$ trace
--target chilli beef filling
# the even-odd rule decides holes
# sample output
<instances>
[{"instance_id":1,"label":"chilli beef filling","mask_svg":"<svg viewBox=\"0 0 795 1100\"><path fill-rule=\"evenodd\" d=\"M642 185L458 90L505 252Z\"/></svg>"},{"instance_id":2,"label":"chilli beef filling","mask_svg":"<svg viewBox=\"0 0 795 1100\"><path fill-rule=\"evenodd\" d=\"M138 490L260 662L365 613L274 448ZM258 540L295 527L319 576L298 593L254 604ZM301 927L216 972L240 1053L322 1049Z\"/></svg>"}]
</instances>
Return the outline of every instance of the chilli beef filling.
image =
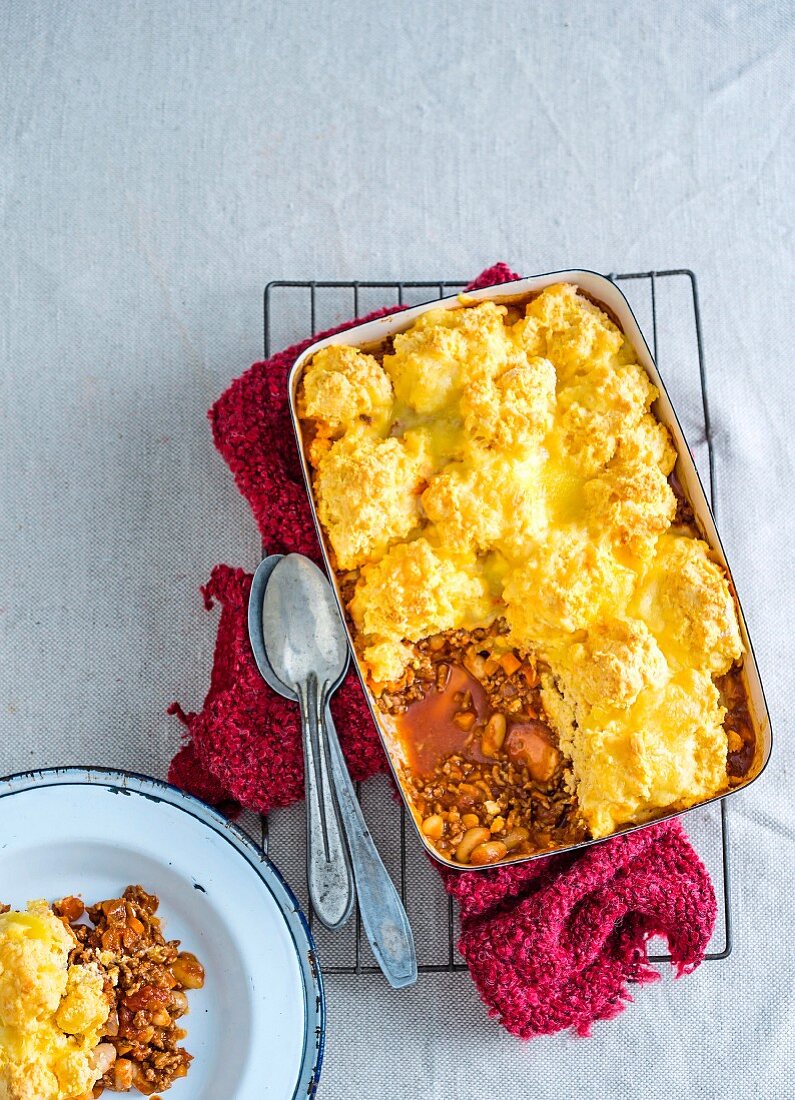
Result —
<instances>
[{"instance_id":1,"label":"chilli beef filling","mask_svg":"<svg viewBox=\"0 0 795 1100\"><path fill-rule=\"evenodd\" d=\"M578 842L590 835L578 812L569 766L559 748L556 733L546 719L540 695L538 667L505 645L506 623L499 619L491 629L459 630L434 635L417 645L421 660L403 689L380 695L379 708L394 717L406 754L407 778L423 834L443 856L464 864L483 865L504 859L521 857Z\"/></svg>"}]
</instances>

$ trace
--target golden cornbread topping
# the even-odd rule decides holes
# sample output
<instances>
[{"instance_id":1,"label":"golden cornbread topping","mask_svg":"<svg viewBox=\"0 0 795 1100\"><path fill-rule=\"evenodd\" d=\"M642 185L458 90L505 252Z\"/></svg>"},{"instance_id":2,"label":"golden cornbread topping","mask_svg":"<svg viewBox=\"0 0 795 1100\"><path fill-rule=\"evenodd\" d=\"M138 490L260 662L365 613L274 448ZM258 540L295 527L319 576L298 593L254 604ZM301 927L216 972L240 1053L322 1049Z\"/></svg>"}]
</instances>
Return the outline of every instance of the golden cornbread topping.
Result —
<instances>
[{"instance_id":1,"label":"golden cornbread topping","mask_svg":"<svg viewBox=\"0 0 795 1100\"><path fill-rule=\"evenodd\" d=\"M69 956L77 941L70 929L56 916L45 901L33 901L24 912L10 911L0 914L0 1099L5 1100L74 1100L88 1094L102 1074L93 1053L111 1008L102 973L96 964L69 965Z\"/></svg>"},{"instance_id":2,"label":"golden cornbread topping","mask_svg":"<svg viewBox=\"0 0 795 1100\"><path fill-rule=\"evenodd\" d=\"M528 719L547 722L569 769L557 777L576 793L577 811L593 838L719 793L728 786L726 713L715 679L726 675L743 656L737 613L727 577L691 524L675 524L678 501L669 481L677 455L666 429L649 410L658 394L629 342L607 315L570 285L558 283L519 308L489 302L424 313L377 355L340 345L318 351L303 373L298 406L308 441L317 507L340 577L360 659L384 708L422 672L424 640L458 631L477 632L505 622L487 656L492 663L508 652L538 671L543 714Z\"/></svg>"}]
</instances>

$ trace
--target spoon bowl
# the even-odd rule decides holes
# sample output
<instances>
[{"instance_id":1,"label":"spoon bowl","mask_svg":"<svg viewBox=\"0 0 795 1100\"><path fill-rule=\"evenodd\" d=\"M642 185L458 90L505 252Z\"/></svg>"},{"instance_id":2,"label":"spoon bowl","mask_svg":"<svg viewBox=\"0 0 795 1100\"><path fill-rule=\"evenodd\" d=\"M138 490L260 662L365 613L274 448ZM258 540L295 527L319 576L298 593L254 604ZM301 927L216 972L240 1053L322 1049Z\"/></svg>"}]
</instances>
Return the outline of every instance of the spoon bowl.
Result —
<instances>
[{"instance_id":1,"label":"spoon bowl","mask_svg":"<svg viewBox=\"0 0 795 1100\"><path fill-rule=\"evenodd\" d=\"M289 554L277 562L270 574L264 591L262 607L262 629L265 652L273 672L281 681L295 689L314 675L320 685L332 686L339 683L347 670L349 658L347 640L331 588L321 570L309 559L299 554Z\"/></svg>"},{"instance_id":2,"label":"spoon bowl","mask_svg":"<svg viewBox=\"0 0 795 1100\"><path fill-rule=\"evenodd\" d=\"M247 614L249 638L256 665L261 676L271 689L286 699L297 702L298 698L293 687L281 680L275 673L267 655L263 639L263 601L266 588L272 572L285 555L271 554L262 559L253 576L249 597ZM345 663L338 678L332 685L330 694L337 690L347 674L350 663L349 653L346 647Z\"/></svg>"}]
</instances>

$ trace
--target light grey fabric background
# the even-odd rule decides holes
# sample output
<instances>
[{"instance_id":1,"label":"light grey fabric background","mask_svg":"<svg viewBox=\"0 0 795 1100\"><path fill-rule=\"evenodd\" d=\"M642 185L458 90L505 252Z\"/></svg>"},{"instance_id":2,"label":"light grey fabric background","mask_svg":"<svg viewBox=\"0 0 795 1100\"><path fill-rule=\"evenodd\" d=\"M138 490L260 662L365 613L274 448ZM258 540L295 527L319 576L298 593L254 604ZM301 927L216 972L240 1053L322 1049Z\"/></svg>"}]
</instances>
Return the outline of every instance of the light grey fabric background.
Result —
<instances>
[{"instance_id":1,"label":"light grey fabric background","mask_svg":"<svg viewBox=\"0 0 795 1100\"><path fill-rule=\"evenodd\" d=\"M698 271L718 455L720 525L755 642L778 738L774 761L762 781L731 803L737 946L729 962L707 964L690 979L641 988L631 1009L584 1042L563 1036L522 1045L489 1021L467 976L423 977L416 989L392 994L379 979L329 978L329 1036L321 1094L326 1099L480 1100L484 1097L788 1098L795 1096L794 825L791 795L795 525L793 518L792 119L793 6L787 2L576 3L268 2L6 2L0 6L0 348L0 632L0 774L50 763L104 763L164 774L181 732L163 712L172 698L198 706L206 686L216 620L202 610L197 588L217 560L253 567L259 550L253 523L211 441L204 415L213 398L261 352L261 290L272 278L438 278L467 276L501 257L525 273L578 265L609 271L688 266ZM666 330L690 419L694 358L681 342L687 303L670 306ZM430 878L414 913L419 926L438 920L438 885ZM376 821L388 797L378 785L367 797Z\"/></svg>"}]
</instances>

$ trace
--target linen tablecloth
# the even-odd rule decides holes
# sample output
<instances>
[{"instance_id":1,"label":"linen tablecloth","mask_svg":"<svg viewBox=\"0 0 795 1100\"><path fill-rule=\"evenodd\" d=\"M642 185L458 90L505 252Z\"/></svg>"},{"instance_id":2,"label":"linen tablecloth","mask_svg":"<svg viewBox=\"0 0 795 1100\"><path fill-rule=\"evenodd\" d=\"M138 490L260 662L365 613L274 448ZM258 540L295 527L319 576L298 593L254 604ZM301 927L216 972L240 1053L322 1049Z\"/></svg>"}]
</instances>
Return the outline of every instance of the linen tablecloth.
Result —
<instances>
[{"instance_id":1,"label":"linen tablecloth","mask_svg":"<svg viewBox=\"0 0 795 1100\"><path fill-rule=\"evenodd\" d=\"M635 1006L582 1041L563 1036L522 1045L488 1021L467 976L423 976L414 989L393 993L380 979L329 978L329 1032L321 1097L471 1100L506 1094L523 1097L786 1098L795 1096L794 821L789 785L792 768L794 568L792 362L792 136L789 85L793 38L793 6L774 2L537 4L351 3L153 2L47 4L14 0L0 11L0 299L0 632L0 772L64 763L106 763L164 775L181 730L164 712L173 698L198 704L206 687L215 627L196 592L218 560L252 568L260 554L254 525L211 441L204 412L230 379L261 355L261 290L269 278L441 278L463 276L500 256L527 273L574 265L609 271L688 266L698 271L718 470L718 519L755 643L778 740L772 765L756 787L732 800L735 950L729 961L706 964L690 979L640 988ZM377 786L365 799L375 828L388 793ZM697 392L681 393L685 416L698 432ZM689 353L670 347L672 365Z\"/></svg>"}]
</instances>

